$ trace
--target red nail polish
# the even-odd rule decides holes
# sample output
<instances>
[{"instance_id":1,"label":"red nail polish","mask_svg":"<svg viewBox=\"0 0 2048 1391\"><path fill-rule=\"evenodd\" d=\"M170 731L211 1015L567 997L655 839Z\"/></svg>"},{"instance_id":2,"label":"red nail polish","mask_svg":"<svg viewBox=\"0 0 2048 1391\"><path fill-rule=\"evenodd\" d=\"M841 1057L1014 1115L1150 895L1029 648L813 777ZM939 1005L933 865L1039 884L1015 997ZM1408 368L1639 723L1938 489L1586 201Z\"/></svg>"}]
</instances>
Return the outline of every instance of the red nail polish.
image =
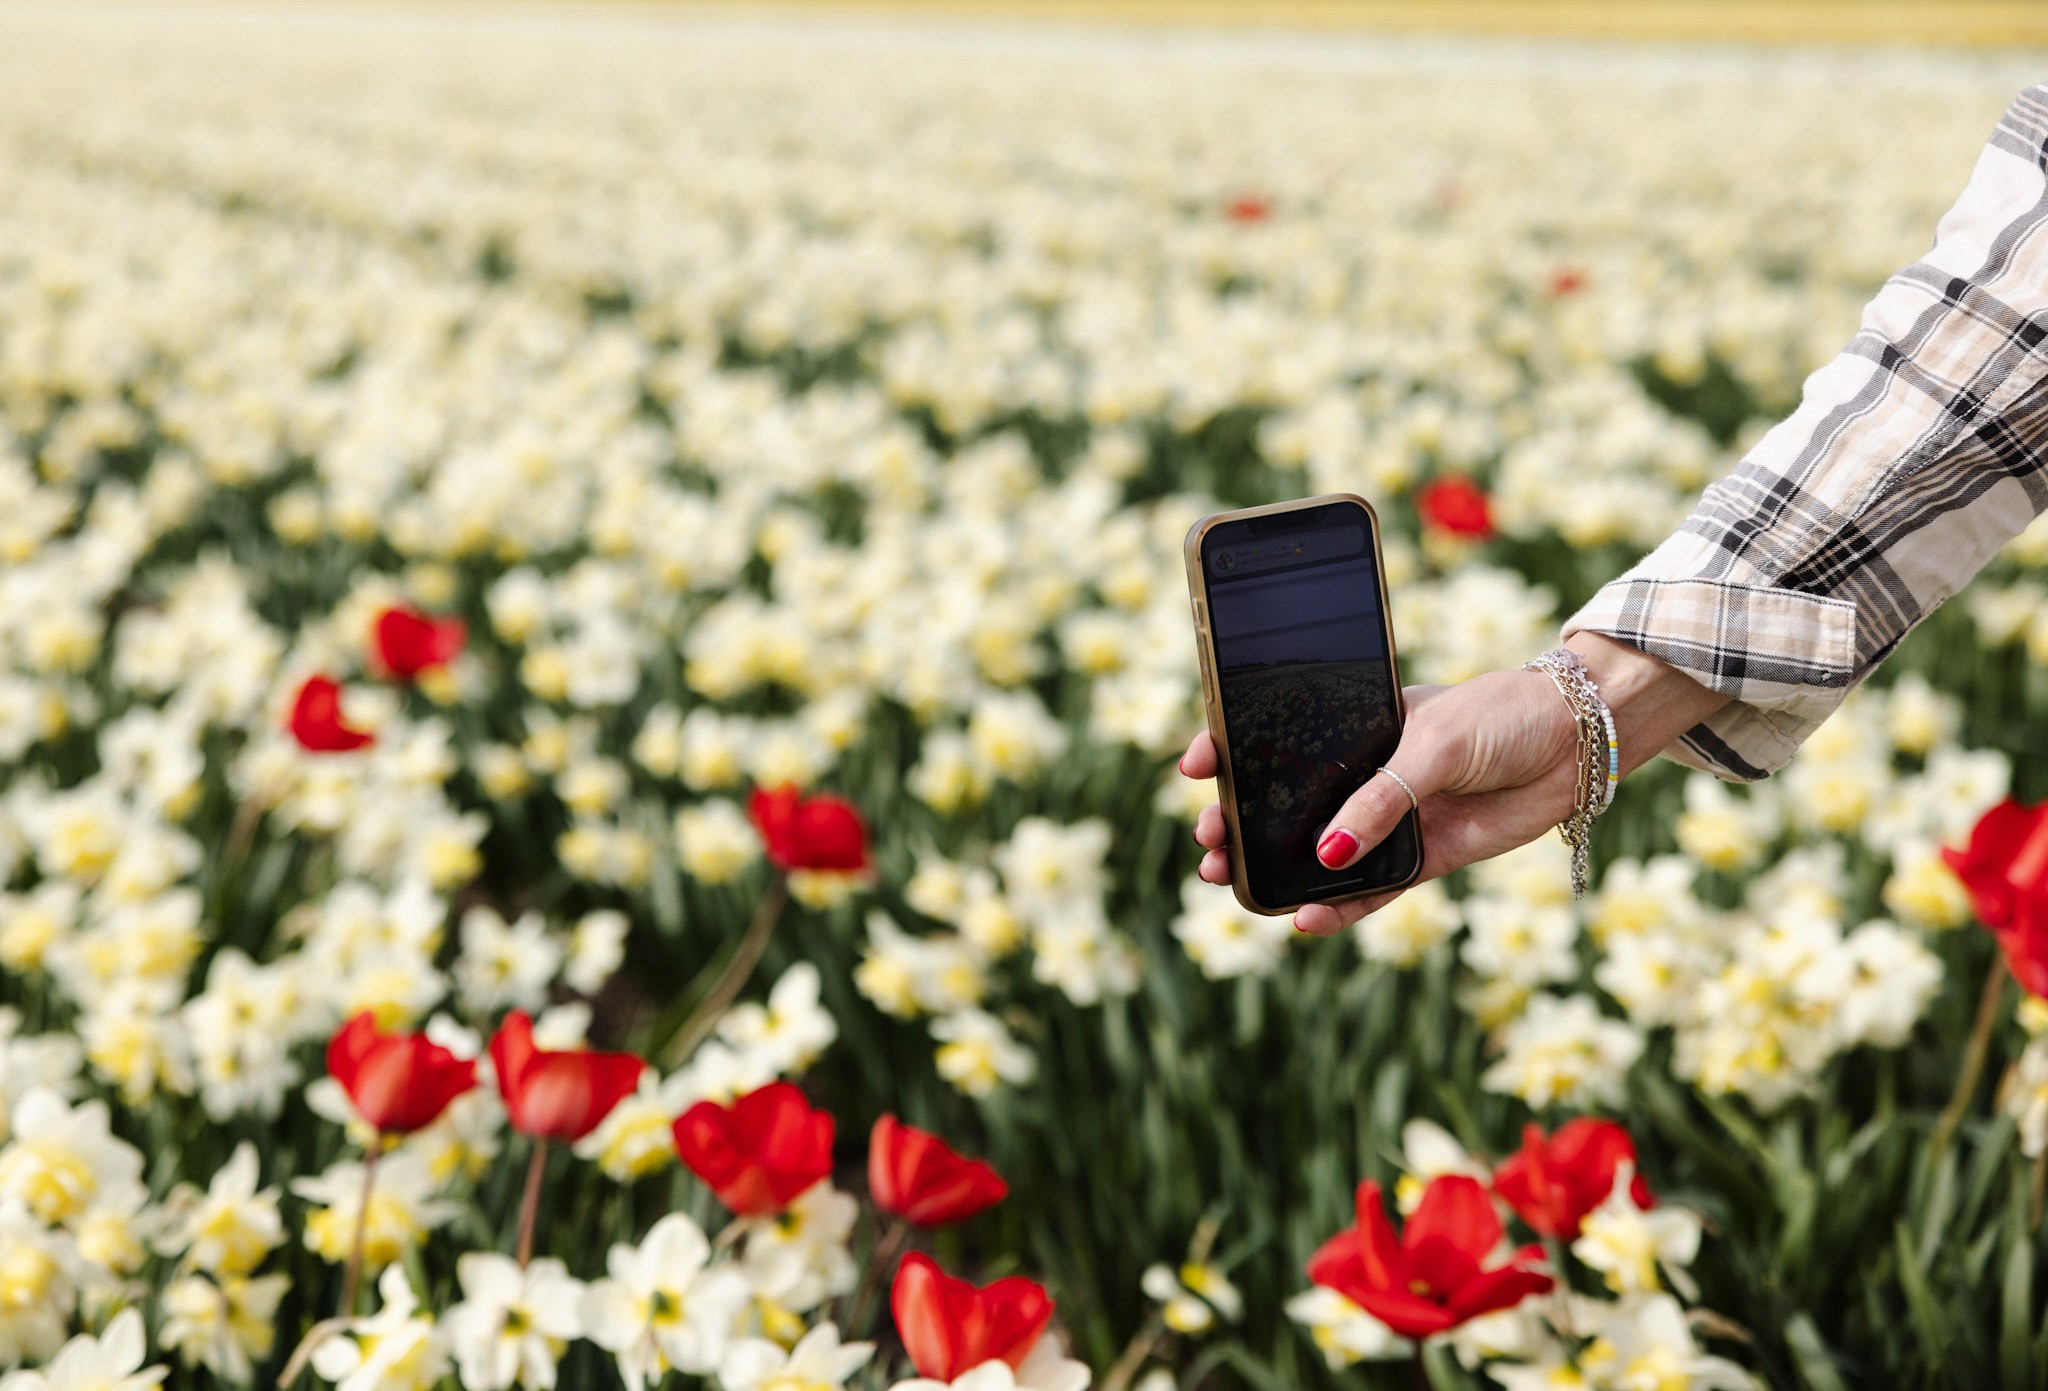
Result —
<instances>
[{"instance_id":1,"label":"red nail polish","mask_svg":"<svg viewBox=\"0 0 2048 1391\"><path fill-rule=\"evenodd\" d=\"M1336 868L1349 860L1359 843L1356 837L1346 830L1339 828L1327 833L1317 846L1317 857L1325 867Z\"/></svg>"},{"instance_id":2,"label":"red nail polish","mask_svg":"<svg viewBox=\"0 0 2048 1391\"><path fill-rule=\"evenodd\" d=\"M1186 777L1185 760L1185 756L1182 756L1177 762L1177 769Z\"/></svg>"}]
</instances>

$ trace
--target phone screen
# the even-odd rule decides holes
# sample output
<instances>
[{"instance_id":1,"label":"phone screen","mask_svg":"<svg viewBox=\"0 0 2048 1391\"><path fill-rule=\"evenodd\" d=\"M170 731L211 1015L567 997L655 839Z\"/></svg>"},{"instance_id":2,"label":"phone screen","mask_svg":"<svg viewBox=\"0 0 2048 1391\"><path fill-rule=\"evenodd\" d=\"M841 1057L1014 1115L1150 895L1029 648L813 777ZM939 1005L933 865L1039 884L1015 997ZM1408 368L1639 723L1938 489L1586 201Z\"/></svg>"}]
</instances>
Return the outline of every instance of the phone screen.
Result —
<instances>
[{"instance_id":1,"label":"phone screen","mask_svg":"<svg viewBox=\"0 0 2048 1391\"><path fill-rule=\"evenodd\" d=\"M1219 523L1204 535L1201 555L1219 698L1225 728L1247 881L1255 900L1273 906L1342 896L1408 880L1416 867L1417 841L1412 815L1356 863L1341 871L1326 870L1315 857L1315 847L1331 815L1393 754L1400 736L1400 720L1369 515L1354 503L1332 503L1297 511Z\"/></svg>"}]
</instances>

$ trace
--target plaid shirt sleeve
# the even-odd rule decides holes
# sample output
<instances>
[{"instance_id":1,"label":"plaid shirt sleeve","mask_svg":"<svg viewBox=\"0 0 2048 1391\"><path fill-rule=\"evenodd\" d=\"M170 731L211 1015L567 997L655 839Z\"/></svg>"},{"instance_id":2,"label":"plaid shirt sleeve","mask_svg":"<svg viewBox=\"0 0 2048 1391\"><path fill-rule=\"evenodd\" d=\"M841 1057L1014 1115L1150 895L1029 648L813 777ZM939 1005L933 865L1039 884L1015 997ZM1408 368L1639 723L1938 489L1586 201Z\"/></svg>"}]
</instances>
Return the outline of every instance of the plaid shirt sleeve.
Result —
<instances>
[{"instance_id":1,"label":"plaid shirt sleeve","mask_svg":"<svg viewBox=\"0 0 2048 1391\"><path fill-rule=\"evenodd\" d=\"M1680 529L1566 620L1562 632L1602 632L1665 660L1733 701L1662 752L1728 780L1752 781L1773 773L1923 617L1959 589L2048 502L2048 84L2022 92L1996 127L1960 199L1941 220L1927 257L1893 275L1865 309L1858 332L1839 356L1807 378L1798 410L1770 431L1727 477L1709 487Z\"/></svg>"}]
</instances>

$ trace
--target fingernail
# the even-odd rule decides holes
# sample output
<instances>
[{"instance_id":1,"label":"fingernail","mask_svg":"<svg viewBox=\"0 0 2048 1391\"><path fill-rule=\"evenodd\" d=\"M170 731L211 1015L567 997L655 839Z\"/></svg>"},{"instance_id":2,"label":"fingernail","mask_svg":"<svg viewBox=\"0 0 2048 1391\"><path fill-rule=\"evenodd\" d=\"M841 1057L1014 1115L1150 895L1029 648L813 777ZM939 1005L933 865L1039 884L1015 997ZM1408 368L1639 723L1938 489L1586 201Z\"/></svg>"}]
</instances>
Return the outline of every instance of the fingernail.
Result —
<instances>
[{"instance_id":1,"label":"fingernail","mask_svg":"<svg viewBox=\"0 0 2048 1391\"><path fill-rule=\"evenodd\" d=\"M1336 868L1348 862L1357 849L1359 843L1356 837L1346 830L1337 828L1325 835L1317 846L1317 857L1325 867Z\"/></svg>"},{"instance_id":2,"label":"fingernail","mask_svg":"<svg viewBox=\"0 0 2048 1391\"><path fill-rule=\"evenodd\" d=\"M1292 919L1294 930L1300 933L1307 933L1308 929L1302 925L1298 918Z\"/></svg>"},{"instance_id":3,"label":"fingernail","mask_svg":"<svg viewBox=\"0 0 2048 1391\"><path fill-rule=\"evenodd\" d=\"M1185 762L1185 754L1177 762L1177 768L1184 776L1186 775Z\"/></svg>"}]
</instances>

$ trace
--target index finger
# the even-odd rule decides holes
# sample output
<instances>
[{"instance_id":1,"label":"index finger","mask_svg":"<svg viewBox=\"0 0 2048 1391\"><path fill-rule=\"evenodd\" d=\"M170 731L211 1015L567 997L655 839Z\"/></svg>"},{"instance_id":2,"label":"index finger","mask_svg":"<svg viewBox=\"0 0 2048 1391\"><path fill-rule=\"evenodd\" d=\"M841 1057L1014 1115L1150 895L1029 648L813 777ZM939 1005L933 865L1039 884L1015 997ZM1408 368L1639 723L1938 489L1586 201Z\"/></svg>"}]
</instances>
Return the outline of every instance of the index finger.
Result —
<instances>
[{"instance_id":1,"label":"index finger","mask_svg":"<svg viewBox=\"0 0 2048 1391\"><path fill-rule=\"evenodd\" d=\"M1185 776L1195 779L1210 778L1216 776L1218 764L1214 742L1206 729L1194 736L1179 763L1179 771Z\"/></svg>"}]
</instances>

